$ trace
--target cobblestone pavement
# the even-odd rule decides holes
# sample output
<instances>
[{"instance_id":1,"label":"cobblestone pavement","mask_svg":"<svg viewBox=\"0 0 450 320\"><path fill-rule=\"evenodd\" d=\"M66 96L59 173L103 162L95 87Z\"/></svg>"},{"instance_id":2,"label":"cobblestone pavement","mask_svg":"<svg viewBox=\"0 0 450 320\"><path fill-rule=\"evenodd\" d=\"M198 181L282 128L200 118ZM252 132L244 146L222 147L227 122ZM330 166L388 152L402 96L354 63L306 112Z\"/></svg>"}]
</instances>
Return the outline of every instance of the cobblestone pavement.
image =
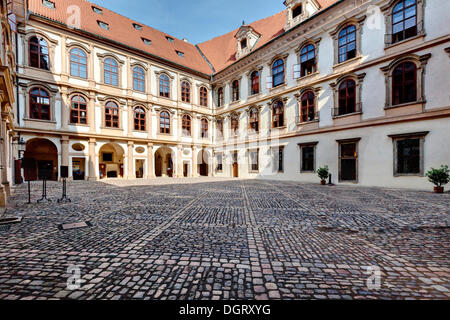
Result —
<instances>
[{"instance_id":1,"label":"cobblestone pavement","mask_svg":"<svg viewBox=\"0 0 450 320\"><path fill-rule=\"evenodd\" d=\"M145 181L69 182L68 191L73 202L69 204L35 204L41 193L39 183L33 183L34 203L26 206L26 185L15 189L14 205L7 209L4 217L23 216L22 223L0 227L0 299L290 299L450 299L449 234L450 194L439 195L418 191L340 186L333 187L285 182L206 179L161 180ZM81 287L75 291L67 289L68 266L80 265ZM378 290L367 287L369 266L379 267L381 272L381 286ZM89 228L59 231L58 224L88 221L93 225ZM49 196L55 201L61 194L61 184L49 183Z\"/></svg>"}]
</instances>

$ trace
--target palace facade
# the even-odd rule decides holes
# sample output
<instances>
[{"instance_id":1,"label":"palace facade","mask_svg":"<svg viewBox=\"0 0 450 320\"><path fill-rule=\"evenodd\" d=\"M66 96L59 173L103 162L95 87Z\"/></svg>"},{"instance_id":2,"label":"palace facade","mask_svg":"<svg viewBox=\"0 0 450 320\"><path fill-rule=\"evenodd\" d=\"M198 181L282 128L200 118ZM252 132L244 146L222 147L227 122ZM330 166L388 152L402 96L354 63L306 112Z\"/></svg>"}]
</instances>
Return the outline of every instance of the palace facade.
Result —
<instances>
[{"instance_id":1,"label":"palace facade","mask_svg":"<svg viewBox=\"0 0 450 320\"><path fill-rule=\"evenodd\" d=\"M229 33L197 45L178 39L83 0L29 0L27 21L17 24L17 73L14 94L2 105L2 134L9 129L27 144L23 158L34 159L34 179L38 179L40 170L52 169L52 180L60 177L59 166L69 166L69 176L75 180L113 178L135 178L215 176L290 180L317 182L316 169L328 165L334 182L387 187L430 188L424 175L427 169L450 163L450 26L444 13L450 11L450 1L440 0L285 0L286 10L260 21L243 25ZM3 186L14 179L20 155L12 143ZM10 118L3 105L12 105L14 109Z\"/></svg>"}]
</instances>

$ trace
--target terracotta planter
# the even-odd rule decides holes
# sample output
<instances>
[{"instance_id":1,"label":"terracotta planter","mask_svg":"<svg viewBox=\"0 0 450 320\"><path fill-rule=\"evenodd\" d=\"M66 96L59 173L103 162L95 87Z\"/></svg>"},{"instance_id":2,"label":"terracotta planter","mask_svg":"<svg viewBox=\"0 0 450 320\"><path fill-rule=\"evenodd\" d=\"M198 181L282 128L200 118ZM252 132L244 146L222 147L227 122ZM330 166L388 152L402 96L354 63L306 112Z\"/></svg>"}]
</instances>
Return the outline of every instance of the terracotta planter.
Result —
<instances>
[{"instance_id":1,"label":"terracotta planter","mask_svg":"<svg viewBox=\"0 0 450 320\"><path fill-rule=\"evenodd\" d=\"M444 193L444 187L434 187L434 192L437 193L441 194Z\"/></svg>"},{"instance_id":2,"label":"terracotta planter","mask_svg":"<svg viewBox=\"0 0 450 320\"><path fill-rule=\"evenodd\" d=\"M325 180L321 180L321 185L326 185L326 181Z\"/></svg>"}]
</instances>

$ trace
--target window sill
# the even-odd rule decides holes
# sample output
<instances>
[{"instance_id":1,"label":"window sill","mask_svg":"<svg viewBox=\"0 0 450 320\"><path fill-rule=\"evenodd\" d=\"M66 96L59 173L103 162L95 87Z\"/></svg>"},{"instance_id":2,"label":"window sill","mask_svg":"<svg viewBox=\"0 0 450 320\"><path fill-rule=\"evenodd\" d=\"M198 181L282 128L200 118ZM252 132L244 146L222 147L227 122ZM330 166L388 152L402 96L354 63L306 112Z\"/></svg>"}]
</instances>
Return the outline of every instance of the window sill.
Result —
<instances>
[{"instance_id":1,"label":"window sill","mask_svg":"<svg viewBox=\"0 0 450 320\"><path fill-rule=\"evenodd\" d=\"M84 127L85 127L89 128L90 126L89 124L85 124L73 123L68 123L69 126Z\"/></svg>"},{"instance_id":2,"label":"window sill","mask_svg":"<svg viewBox=\"0 0 450 320\"><path fill-rule=\"evenodd\" d=\"M45 120L39 119L27 118L23 118L24 121L26 121L39 122L44 123L55 124L58 122L51 120Z\"/></svg>"},{"instance_id":3,"label":"window sill","mask_svg":"<svg viewBox=\"0 0 450 320\"><path fill-rule=\"evenodd\" d=\"M252 174L258 174L261 172L258 170L249 170L249 173Z\"/></svg>"},{"instance_id":4,"label":"window sill","mask_svg":"<svg viewBox=\"0 0 450 320\"><path fill-rule=\"evenodd\" d=\"M88 78L84 78L79 76L69 75L69 79L73 79L85 81L89 81L89 80Z\"/></svg>"},{"instance_id":5,"label":"window sill","mask_svg":"<svg viewBox=\"0 0 450 320\"><path fill-rule=\"evenodd\" d=\"M396 105L391 105L387 106L386 105L384 109L387 110L398 108L410 106L417 105L423 105L427 102L423 100L419 101L416 101L404 103Z\"/></svg>"},{"instance_id":6,"label":"window sill","mask_svg":"<svg viewBox=\"0 0 450 320\"><path fill-rule=\"evenodd\" d=\"M115 85L104 83L103 83L100 85L106 86L112 88L119 89L123 90L125 88L121 88L118 84L117 86Z\"/></svg>"},{"instance_id":7,"label":"window sill","mask_svg":"<svg viewBox=\"0 0 450 320\"><path fill-rule=\"evenodd\" d=\"M34 67L27 65L27 69L28 68L32 70L40 71L52 74L53 72L53 70L51 69L49 70L40 68Z\"/></svg>"},{"instance_id":8,"label":"window sill","mask_svg":"<svg viewBox=\"0 0 450 320\"><path fill-rule=\"evenodd\" d=\"M296 78L297 82L302 82L300 81L306 80L310 78L314 78L312 77L319 75L319 73L317 70L316 72L303 76L297 79Z\"/></svg>"},{"instance_id":9,"label":"window sill","mask_svg":"<svg viewBox=\"0 0 450 320\"><path fill-rule=\"evenodd\" d=\"M355 57L351 59L347 60L343 62L338 63L333 66L334 69L336 69L343 66L350 64L351 64L358 61L362 59L362 55L360 54Z\"/></svg>"},{"instance_id":10,"label":"window sill","mask_svg":"<svg viewBox=\"0 0 450 320\"><path fill-rule=\"evenodd\" d=\"M418 39L425 38L426 34L424 33L422 33L410 38L406 39L393 43L386 45L384 49L387 50L391 49L392 48L397 46L401 46L401 45L406 43L411 42Z\"/></svg>"},{"instance_id":11,"label":"window sill","mask_svg":"<svg viewBox=\"0 0 450 320\"><path fill-rule=\"evenodd\" d=\"M254 99L260 96L261 94L261 92L254 94L249 94L248 99Z\"/></svg>"},{"instance_id":12,"label":"window sill","mask_svg":"<svg viewBox=\"0 0 450 320\"><path fill-rule=\"evenodd\" d=\"M424 174L423 174L417 173L419 174L394 174L395 179L396 178L403 177L424 177Z\"/></svg>"},{"instance_id":13,"label":"window sill","mask_svg":"<svg viewBox=\"0 0 450 320\"><path fill-rule=\"evenodd\" d=\"M301 126L310 124L314 123L318 123L319 121L319 119L314 119L314 120L299 122L297 122L297 126Z\"/></svg>"},{"instance_id":14,"label":"window sill","mask_svg":"<svg viewBox=\"0 0 450 320\"><path fill-rule=\"evenodd\" d=\"M315 169L314 171L306 170L301 170L300 173L303 174L315 174L316 173Z\"/></svg>"},{"instance_id":15,"label":"window sill","mask_svg":"<svg viewBox=\"0 0 450 320\"><path fill-rule=\"evenodd\" d=\"M102 126L101 128L100 126L100 129L105 130L110 130L123 131L123 128L118 128L106 127Z\"/></svg>"},{"instance_id":16,"label":"window sill","mask_svg":"<svg viewBox=\"0 0 450 320\"><path fill-rule=\"evenodd\" d=\"M230 102L229 105L230 107L236 105L240 104L241 100L239 99L240 100Z\"/></svg>"},{"instance_id":17,"label":"window sill","mask_svg":"<svg viewBox=\"0 0 450 320\"><path fill-rule=\"evenodd\" d=\"M271 93L278 91L282 91L282 90L286 89L287 85L286 81L285 83L279 85L275 87L270 88L269 91Z\"/></svg>"},{"instance_id":18,"label":"window sill","mask_svg":"<svg viewBox=\"0 0 450 320\"><path fill-rule=\"evenodd\" d=\"M355 112L341 115L333 115L333 117L331 118L336 119L343 118L352 116L357 115L362 115L363 112L361 111L357 111L359 112Z\"/></svg>"}]
</instances>

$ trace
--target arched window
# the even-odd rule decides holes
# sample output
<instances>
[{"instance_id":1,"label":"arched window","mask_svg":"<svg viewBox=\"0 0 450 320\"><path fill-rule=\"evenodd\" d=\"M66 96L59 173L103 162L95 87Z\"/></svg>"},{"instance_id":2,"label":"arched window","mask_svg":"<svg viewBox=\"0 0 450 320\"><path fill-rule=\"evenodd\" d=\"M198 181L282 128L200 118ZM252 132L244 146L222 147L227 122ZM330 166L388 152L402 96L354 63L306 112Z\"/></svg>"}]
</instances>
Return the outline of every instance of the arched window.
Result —
<instances>
[{"instance_id":1,"label":"arched window","mask_svg":"<svg viewBox=\"0 0 450 320\"><path fill-rule=\"evenodd\" d=\"M202 118L201 121L201 138L208 138L208 120L206 118Z\"/></svg>"},{"instance_id":2,"label":"arched window","mask_svg":"<svg viewBox=\"0 0 450 320\"><path fill-rule=\"evenodd\" d=\"M301 73L301 77L314 73L316 70L316 66L315 49L314 45L310 44L309 44L302 48L300 56Z\"/></svg>"},{"instance_id":3,"label":"arched window","mask_svg":"<svg viewBox=\"0 0 450 320\"><path fill-rule=\"evenodd\" d=\"M191 100L190 97L191 96L190 91L191 86L190 86L189 82L185 81L182 81L181 86L181 93L182 101L188 103L190 103Z\"/></svg>"},{"instance_id":4,"label":"arched window","mask_svg":"<svg viewBox=\"0 0 450 320\"><path fill-rule=\"evenodd\" d=\"M35 36L30 38L29 42L29 46L30 66L33 67L48 70L50 69L49 64L49 50L47 42L43 38L39 38Z\"/></svg>"},{"instance_id":5,"label":"arched window","mask_svg":"<svg viewBox=\"0 0 450 320\"><path fill-rule=\"evenodd\" d=\"M279 101L274 102L272 109L272 127L275 128L283 127L284 125L284 105L282 101L278 100Z\"/></svg>"},{"instance_id":6,"label":"arched window","mask_svg":"<svg viewBox=\"0 0 450 320\"><path fill-rule=\"evenodd\" d=\"M231 134L235 136L236 135L239 133L239 115L237 114L232 114L231 117Z\"/></svg>"},{"instance_id":7,"label":"arched window","mask_svg":"<svg viewBox=\"0 0 450 320\"><path fill-rule=\"evenodd\" d=\"M45 90L40 88L33 88L30 92L30 119L46 120L50 120L50 97L49 93Z\"/></svg>"},{"instance_id":8,"label":"arched window","mask_svg":"<svg viewBox=\"0 0 450 320\"><path fill-rule=\"evenodd\" d=\"M114 86L118 86L119 84L118 64L117 61L112 58L106 58L104 62L104 80L105 84L113 85Z\"/></svg>"},{"instance_id":9,"label":"arched window","mask_svg":"<svg viewBox=\"0 0 450 320\"><path fill-rule=\"evenodd\" d=\"M232 101L234 102L239 100L240 98L239 81L240 80L234 80L232 84Z\"/></svg>"},{"instance_id":10,"label":"arched window","mask_svg":"<svg viewBox=\"0 0 450 320\"><path fill-rule=\"evenodd\" d=\"M417 100L417 69L415 63L409 62L404 62L396 66L393 71L392 78L393 102L392 100L393 105L396 105L404 103L413 102Z\"/></svg>"},{"instance_id":11,"label":"arched window","mask_svg":"<svg viewBox=\"0 0 450 320\"><path fill-rule=\"evenodd\" d=\"M356 111L356 85L355 81L351 79L346 80L342 81L339 87L338 98L339 102L338 111L338 115L342 115L352 113Z\"/></svg>"},{"instance_id":12,"label":"arched window","mask_svg":"<svg viewBox=\"0 0 450 320\"><path fill-rule=\"evenodd\" d=\"M83 96L79 95L74 95L71 99L70 120L71 124L87 124L87 102L85 98Z\"/></svg>"},{"instance_id":13,"label":"arched window","mask_svg":"<svg viewBox=\"0 0 450 320\"><path fill-rule=\"evenodd\" d=\"M110 101L106 103L105 108L105 127L112 128L119 128L119 108L117 104L114 102Z\"/></svg>"},{"instance_id":14,"label":"arched window","mask_svg":"<svg viewBox=\"0 0 450 320\"><path fill-rule=\"evenodd\" d=\"M134 108L134 129L137 131L146 131L146 112L144 108L139 106Z\"/></svg>"},{"instance_id":15,"label":"arched window","mask_svg":"<svg viewBox=\"0 0 450 320\"><path fill-rule=\"evenodd\" d=\"M143 68L138 66L136 66L133 70L133 88L135 91L144 92L145 92L145 73Z\"/></svg>"},{"instance_id":16,"label":"arched window","mask_svg":"<svg viewBox=\"0 0 450 320\"><path fill-rule=\"evenodd\" d=\"M218 96L218 107L220 107L224 105L224 95L223 88L219 88L217 92Z\"/></svg>"},{"instance_id":17,"label":"arched window","mask_svg":"<svg viewBox=\"0 0 450 320\"><path fill-rule=\"evenodd\" d=\"M313 91L307 91L302 95L301 100L301 122L305 122L312 121L315 119L315 95Z\"/></svg>"},{"instance_id":18,"label":"arched window","mask_svg":"<svg viewBox=\"0 0 450 320\"><path fill-rule=\"evenodd\" d=\"M250 78L251 80L251 95L254 95L259 93L260 91L260 76L258 71L253 71Z\"/></svg>"},{"instance_id":19,"label":"arched window","mask_svg":"<svg viewBox=\"0 0 450 320\"><path fill-rule=\"evenodd\" d=\"M353 25L349 25L341 30L339 33L338 42L338 49L339 63L343 62L356 57L356 27Z\"/></svg>"},{"instance_id":20,"label":"arched window","mask_svg":"<svg viewBox=\"0 0 450 320\"><path fill-rule=\"evenodd\" d=\"M257 108L252 108L249 113L249 126L250 132L254 133L259 132L259 112Z\"/></svg>"},{"instance_id":21,"label":"arched window","mask_svg":"<svg viewBox=\"0 0 450 320\"><path fill-rule=\"evenodd\" d=\"M398 42L403 40L417 35L418 28L417 27L417 5L416 0L402 0L395 5L392 12L392 43Z\"/></svg>"},{"instance_id":22,"label":"arched window","mask_svg":"<svg viewBox=\"0 0 450 320\"><path fill-rule=\"evenodd\" d=\"M163 134L170 134L170 116L168 112L166 111L162 111L160 114L160 133Z\"/></svg>"},{"instance_id":23,"label":"arched window","mask_svg":"<svg viewBox=\"0 0 450 320\"><path fill-rule=\"evenodd\" d=\"M203 87L201 87L200 90L200 105L206 107L208 106L208 92L207 88Z\"/></svg>"},{"instance_id":24,"label":"arched window","mask_svg":"<svg viewBox=\"0 0 450 320\"><path fill-rule=\"evenodd\" d=\"M184 136L191 136L191 118L189 115L185 114L182 118L182 132Z\"/></svg>"},{"instance_id":25,"label":"arched window","mask_svg":"<svg viewBox=\"0 0 450 320\"><path fill-rule=\"evenodd\" d=\"M75 48L70 51L70 71L72 76L74 76L86 79L87 77L87 57L86 53L82 50L78 48Z\"/></svg>"},{"instance_id":26,"label":"arched window","mask_svg":"<svg viewBox=\"0 0 450 320\"><path fill-rule=\"evenodd\" d=\"M159 80L159 82L160 96L163 97L169 98L170 96L170 82L169 77L165 74L161 74Z\"/></svg>"},{"instance_id":27,"label":"arched window","mask_svg":"<svg viewBox=\"0 0 450 320\"><path fill-rule=\"evenodd\" d=\"M273 87L276 87L280 85L284 84L285 73L284 62L282 59L279 59L273 63L272 68L273 83Z\"/></svg>"}]
</instances>

